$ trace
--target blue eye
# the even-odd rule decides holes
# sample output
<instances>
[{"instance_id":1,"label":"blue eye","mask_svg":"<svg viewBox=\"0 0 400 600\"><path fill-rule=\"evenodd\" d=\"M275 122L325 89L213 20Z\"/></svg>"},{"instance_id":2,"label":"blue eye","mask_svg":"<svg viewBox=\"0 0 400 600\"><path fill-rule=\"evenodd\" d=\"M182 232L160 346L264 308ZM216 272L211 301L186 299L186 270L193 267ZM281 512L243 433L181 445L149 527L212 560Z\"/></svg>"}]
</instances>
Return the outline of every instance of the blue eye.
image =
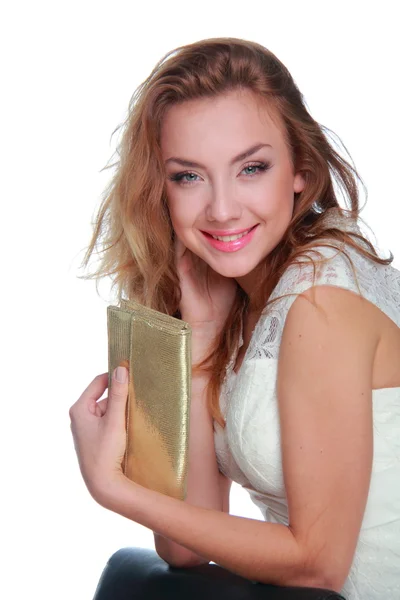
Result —
<instances>
[{"instance_id":1,"label":"blue eye","mask_svg":"<svg viewBox=\"0 0 400 600\"><path fill-rule=\"evenodd\" d=\"M184 185L190 184L191 183L195 181L194 179L185 180L184 177L191 176L198 177L197 175L191 172L184 172L182 173L178 173L170 176L169 178L171 181L175 181Z\"/></svg>"},{"instance_id":2,"label":"blue eye","mask_svg":"<svg viewBox=\"0 0 400 600\"><path fill-rule=\"evenodd\" d=\"M176 182L180 185L190 185L196 182L199 177L198 175L190 171L186 171L170 175L168 180ZM249 169L253 169L253 172L244 173L249 177L253 177L258 175L268 170L271 165L266 163L252 163L244 167L241 173Z\"/></svg>"},{"instance_id":3,"label":"blue eye","mask_svg":"<svg viewBox=\"0 0 400 600\"><path fill-rule=\"evenodd\" d=\"M270 168L270 165L265 163L253 163L255 164L250 164L245 167L244 167L243 171L247 170L248 169L254 169L255 171L246 174L251 177L266 171L266 170Z\"/></svg>"}]
</instances>

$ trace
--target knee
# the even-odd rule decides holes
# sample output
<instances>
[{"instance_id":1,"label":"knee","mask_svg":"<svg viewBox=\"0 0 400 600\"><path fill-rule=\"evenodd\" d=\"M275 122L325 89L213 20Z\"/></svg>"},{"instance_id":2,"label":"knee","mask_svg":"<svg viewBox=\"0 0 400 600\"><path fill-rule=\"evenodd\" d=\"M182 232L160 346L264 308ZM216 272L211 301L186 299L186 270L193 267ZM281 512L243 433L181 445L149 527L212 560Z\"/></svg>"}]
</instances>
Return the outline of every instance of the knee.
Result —
<instances>
[{"instance_id":1,"label":"knee","mask_svg":"<svg viewBox=\"0 0 400 600\"><path fill-rule=\"evenodd\" d=\"M144 549L140 548L130 547L126 547L118 550L112 554L108 561L109 564L114 565L120 564L128 561L137 559L141 556Z\"/></svg>"},{"instance_id":2,"label":"knee","mask_svg":"<svg viewBox=\"0 0 400 600\"><path fill-rule=\"evenodd\" d=\"M116 568L123 569L126 567L132 568L136 564L142 567L161 561L155 550L144 548L130 547L126 547L118 550L110 557L107 564L111 567Z\"/></svg>"},{"instance_id":3,"label":"knee","mask_svg":"<svg viewBox=\"0 0 400 600\"><path fill-rule=\"evenodd\" d=\"M131 590L140 589L143 583L152 575L156 573L163 573L167 566L165 562L160 559L154 550L131 547L127 547L118 550L109 558L99 581L95 595L94 600L116 600L120 598L126 598L126 594Z\"/></svg>"},{"instance_id":4,"label":"knee","mask_svg":"<svg viewBox=\"0 0 400 600\"><path fill-rule=\"evenodd\" d=\"M109 571L123 573L139 573L144 574L150 572L162 572L168 568L168 564L162 559L158 555L155 550L146 548L126 547L118 550L110 557L107 563L107 568Z\"/></svg>"}]
</instances>

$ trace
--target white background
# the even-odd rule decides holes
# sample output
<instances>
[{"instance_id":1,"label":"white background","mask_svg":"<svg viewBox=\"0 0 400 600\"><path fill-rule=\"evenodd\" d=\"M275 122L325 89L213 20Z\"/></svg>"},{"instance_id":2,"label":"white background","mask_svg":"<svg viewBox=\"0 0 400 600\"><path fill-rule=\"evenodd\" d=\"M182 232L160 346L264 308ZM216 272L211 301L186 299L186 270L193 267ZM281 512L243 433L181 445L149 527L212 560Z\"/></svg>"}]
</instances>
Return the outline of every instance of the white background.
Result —
<instances>
[{"instance_id":1,"label":"white background","mask_svg":"<svg viewBox=\"0 0 400 600\"><path fill-rule=\"evenodd\" d=\"M399 42L395 2L290 2L286 1L220 2L146 2L38 1L13 2L0 14L1 74L2 90L0 94L2 245L2 338L1 503L2 572L0 595L11 599L25 598L90 600L107 557L120 546L153 546L152 533L99 507L90 497L80 478L70 435L68 409L96 374L107 371L106 307L110 299L106 284L99 298L93 282L78 279L80 262L91 233L91 221L109 175L101 172L115 148L109 136L125 116L130 96L165 52L185 43L216 36L234 36L256 41L271 49L288 67L302 91L313 117L337 133L348 149L369 191L368 207L362 215L376 232L381 249L395 253L395 266L399 266L399 141L398 88ZM231 510L236 514L260 518L241 490L234 488Z\"/></svg>"}]
</instances>

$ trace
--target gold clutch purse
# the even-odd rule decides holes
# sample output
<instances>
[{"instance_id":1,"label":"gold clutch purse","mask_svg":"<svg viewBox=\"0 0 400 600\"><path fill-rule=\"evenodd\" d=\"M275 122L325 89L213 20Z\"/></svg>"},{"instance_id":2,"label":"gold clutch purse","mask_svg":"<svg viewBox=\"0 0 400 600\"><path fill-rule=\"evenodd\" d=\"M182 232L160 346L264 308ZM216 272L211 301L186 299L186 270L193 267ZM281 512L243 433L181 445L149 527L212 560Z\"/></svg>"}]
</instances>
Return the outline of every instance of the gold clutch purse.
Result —
<instances>
[{"instance_id":1,"label":"gold clutch purse","mask_svg":"<svg viewBox=\"0 0 400 600\"><path fill-rule=\"evenodd\" d=\"M124 362L129 371L129 388L126 418L127 445L122 469L128 478L141 485L179 499L184 499L186 495L186 479L188 463L188 450L191 383L191 327L183 321L145 307L133 301L122 300L120 306L107 306L109 389L114 368Z\"/></svg>"}]
</instances>

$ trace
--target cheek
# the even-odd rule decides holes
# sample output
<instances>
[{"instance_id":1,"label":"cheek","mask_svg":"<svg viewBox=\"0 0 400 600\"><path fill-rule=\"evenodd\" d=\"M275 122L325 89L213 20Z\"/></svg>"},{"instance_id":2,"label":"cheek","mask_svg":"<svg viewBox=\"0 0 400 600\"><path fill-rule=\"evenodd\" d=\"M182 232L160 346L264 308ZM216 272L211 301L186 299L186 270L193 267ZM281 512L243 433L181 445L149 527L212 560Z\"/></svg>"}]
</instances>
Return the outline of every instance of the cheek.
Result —
<instances>
[{"instance_id":1,"label":"cheek","mask_svg":"<svg viewBox=\"0 0 400 600\"><path fill-rule=\"evenodd\" d=\"M246 198L246 202L253 210L270 218L280 217L285 218L286 214L292 210L294 198L293 181L287 173L277 172L266 181L260 182L259 186L253 188Z\"/></svg>"},{"instance_id":2,"label":"cheek","mask_svg":"<svg viewBox=\"0 0 400 600\"><path fill-rule=\"evenodd\" d=\"M294 176L291 170L287 167L283 167L282 169L277 170L276 175L276 179L275 181L276 187L280 194L284 195L288 195L293 194Z\"/></svg>"},{"instance_id":3,"label":"cheek","mask_svg":"<svg viewBox=\"0 0 400 600\"><path fill-rule=\"evenodd\" d=\"M193 220L188 209L187 203L180 201L176 198L174 198L168 201L168 205L172 226L176 234L180 237L184 236L184 231L192 226Z\"/></svg>"},{"instance_id":4,"label":"cheek","mask_svg":"<svg viewBox=\"0 0 400 600\"><path fill-rule=\"evenodd\" d=\"M175 230L180 229L189 228L194 225L201 214L202 208L202 200L201 195L187 192L182 192L180 195L179 192L174 194L169 194L167 203L172 223Z\"/></svg>"},{"instance_id":5,"label":"cheek","mask_svg":"<svg viewBox=\"0 0 400 600\"><path fill-rule=\"evenodd\" d=\"M171 200L168 204L170 214L172 222L174 226L179 226L184 223L187 217L187 214L176 200Z\"/></svg>"},{"instance_id":6,"label":"cheek","mask_svg":"<svg viewBox=\"0 0 400 600\"><path fill-rule=\"evenodd\" d=\"M274 204L274 209L280 209L283 211L289 210L293 208L294 196L294 179L293 175L290 170L283 170L278 173L275 181L273 198Z\"/></svg>"}]
</instances>

